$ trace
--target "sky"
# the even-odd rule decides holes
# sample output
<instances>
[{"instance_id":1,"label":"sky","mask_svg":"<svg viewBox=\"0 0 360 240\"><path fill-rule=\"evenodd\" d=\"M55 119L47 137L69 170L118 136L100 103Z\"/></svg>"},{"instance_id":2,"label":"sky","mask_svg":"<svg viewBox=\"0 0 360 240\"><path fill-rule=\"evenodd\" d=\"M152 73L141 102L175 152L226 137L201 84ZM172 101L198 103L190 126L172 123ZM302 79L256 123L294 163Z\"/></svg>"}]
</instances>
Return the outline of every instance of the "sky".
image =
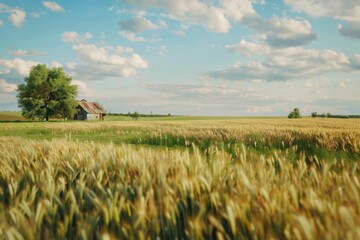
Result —
<instances>
[{"instance_id":1,"label":"sky","mask_svg":"<svg viewBox=\"0 0 360 240\"><path fill-rule=\"evenodd\" d=\"M0 0L0 111L18 111L16 94L17 84L23 83L32 66L41 63L53 67L62 67L72 78L72 84L78 85L78 99L101 102L110 113L133 112L181 115L255 116L273 116L286 115L297 106L303 115L309 115L313 112L339 114L360 114L360 0L141 0L60 0L56 1L24 0Z\"/></svg>"}]
</instances>

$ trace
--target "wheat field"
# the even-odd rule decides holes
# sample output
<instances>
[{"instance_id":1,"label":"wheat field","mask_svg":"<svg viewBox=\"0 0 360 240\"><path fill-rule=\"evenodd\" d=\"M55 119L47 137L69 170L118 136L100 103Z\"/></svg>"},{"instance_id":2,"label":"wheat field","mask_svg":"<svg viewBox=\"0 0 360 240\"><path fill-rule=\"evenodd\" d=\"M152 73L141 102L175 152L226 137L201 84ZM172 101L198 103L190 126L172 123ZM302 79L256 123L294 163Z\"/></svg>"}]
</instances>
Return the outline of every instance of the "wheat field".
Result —
<instances>
[{"instance_id":1,"label":"wheat field","mask_svg":"<svg viewBox=\"0 0 360 240\"><path fill-rule=\"evenodd\" d=\"M214 239L360 239L360 169L359 165L360 145L360 122L356 120L312 119L291 120L283 119L240 119L234 120L108 122L100 123L8 123L0 125L0 239Z\"/></svg>"}]
</instances>

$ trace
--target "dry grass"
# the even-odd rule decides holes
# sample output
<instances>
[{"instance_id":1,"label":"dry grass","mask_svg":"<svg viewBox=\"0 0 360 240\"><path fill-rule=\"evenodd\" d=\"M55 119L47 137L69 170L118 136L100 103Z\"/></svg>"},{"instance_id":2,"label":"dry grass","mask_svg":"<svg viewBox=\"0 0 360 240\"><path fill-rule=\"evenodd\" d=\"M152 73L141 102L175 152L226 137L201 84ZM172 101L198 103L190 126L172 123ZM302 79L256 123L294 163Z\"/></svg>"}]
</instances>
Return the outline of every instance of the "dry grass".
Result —
<instances>
[{"instance_id":1,"label":"dry grass","mask_svg":"<svg viewBox=\"0 0 360 240\"><path fill-rule=\"evenodd\" d=\"M295 120L283 119L238 119L236 120L216 120L180 121L137 121L115 122L81 122L59 123L9 123L0 125L0 134L12 135L43 138L62 138L71 136L75 139L93 140L107 142L119 142L167 146L188 146L194 143L203 150L212 145L218 146L230 143L243 143L248 146L261 149L280 149L284 150L296 146L302 151L311 154L310 150L322 149L332 152L342 152L360 155L360 119L299 119Z\"/></svg>"},{"instance_id":2,"label":"dry grass","mask_svg":"<svg viewBox=\"0 0 360 240\"><path fill-rule=\"evenodd\" d=\"M206 155L193 145L193 151L163 148L155 149L145 147L122 145L86 143L64 140L26 140L22 138L2 137L0 141L0 201L0 238L10 239L69 238L92 239L96 238L165 239L201 239L205 238L230 239L360 239L360 198L359 167L356 163L348 164L342 160L337 161L319 160L314 156L310 162L303 153L295 164L287 160L287 154L294 146L281 152L274 151L274 157L266 157L253 152L243 145L237 145L234 150L236 158L214 145L207 148ZM240 121L219 122L206 123L202 122L143 123L139 122L127 123L85 124L63 124L52 124L44 126L54 132L63 131L74 134L78 131L92 133L108 129L122 134L126 131L143 131L160 137L170 133L190 140L190 136L222 140L227 137L239 140L251 133L263 133L269 142L273 136L290 141L299 134L305 139L318 138L317 142L332 150L334 145L351 144L350 150L359 153L359 126L356 121L346 126L340 122L315 122L299 121L286 124L280 121L268 126L260 122L245 123Z\"/></svg>"},{"instance_id":3,"label":"dry grass","mask_svg":"<svg viewBox=\"0 0 360 240\"><path fill-rule=\"evenodd\" d=\"M21 113L17 112L0 112L0 121L10 121L21 120L25 120L21 115Z\"/></svg>"}]
</instances>

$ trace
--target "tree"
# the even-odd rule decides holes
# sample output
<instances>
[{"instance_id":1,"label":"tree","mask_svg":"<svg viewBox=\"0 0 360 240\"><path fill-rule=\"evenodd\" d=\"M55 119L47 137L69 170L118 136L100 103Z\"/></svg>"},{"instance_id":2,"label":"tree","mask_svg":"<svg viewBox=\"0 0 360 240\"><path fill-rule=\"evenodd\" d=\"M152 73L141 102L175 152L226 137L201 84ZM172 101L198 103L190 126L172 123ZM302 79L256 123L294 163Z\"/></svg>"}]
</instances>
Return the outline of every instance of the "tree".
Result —
<instances>
[{"instance_id":1,"label":"tree","mask_svg":"<svg viewBox=\"0 0 360 240\"><path fill-rule=\"evenodd\" d=\"M129 115L134 119L132 120L137 120L139 117L139 113L136 111L133 113Z\"/></svg>"},{"instance_id":2,"label":"tree","mask_svg":"<svg viewBox=\"0 0 360 240\"><path fill-rule=\"evenodd\" d=\"M22 115L28 119L34 119L36 118L49 120L50 117L60 118L61 117L65 119L73 117L75 112L77 91L77 86L71 84L71 77L66 74L61 68L54 68L50 69L45 65L39 64L32 67L28 77L24 77L25 84L19 84L17 89L18 93L17 97L18 99L18 105L22 110Z\"/></svg>"},{"instance_id":3,"label":"tree","mask_svg":"<svg viewBox=\"0 0 360 240\"><path fill-rule=\"evenodd\" d=\"M104 106L100 103L99 102L95 102L95 103L100 110L104 113L107 113L107 111Z\"/></svg>"},{"instance_id":4,"label":"tree","mask_svg":"<svg viewBox=\"0 0 360 240\"><path fill-rule=\"evenodd\" d=\"M318 117L317 116L317 112L312 112L311 114L312 118Z\"/></svg>"},{"instance_id":5,"label":"tree","mask_svg":"<svg viewBox=\"0 0 360 240\"><path fill-rule=\"evenodd\" d=\"M301 118L300 112L298 108L294 108L294 109L290 114L289 112L288 118Z\"/></svg>"}]
</instances>

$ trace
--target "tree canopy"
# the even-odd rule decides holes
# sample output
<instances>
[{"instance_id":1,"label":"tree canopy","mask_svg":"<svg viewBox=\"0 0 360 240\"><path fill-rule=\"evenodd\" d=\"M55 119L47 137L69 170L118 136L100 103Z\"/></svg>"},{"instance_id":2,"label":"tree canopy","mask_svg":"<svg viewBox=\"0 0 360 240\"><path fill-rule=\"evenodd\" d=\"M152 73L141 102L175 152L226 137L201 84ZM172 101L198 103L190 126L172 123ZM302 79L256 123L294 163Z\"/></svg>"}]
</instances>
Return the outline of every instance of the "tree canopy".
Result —
<instances>
[{"instance_id":1,"label":"tree canopy","mask_svg":"<svg viewBox=\"0 0 360 240\"><path fill-rule=\"evenodd\" d=\"M48 68L46 65L40 64L32 67L28 77L24 77L25 84L19 84L17 89L18 93L17 97L18 99L18 105L22 110L22 115L28 119L34 119L36 118L49 120L50 117L59 118L70 118L74 116L76 104L76 98L78 90L76 85L71 85L71 77L64 72L62 68Z\"/></svg>"},{"instance_id":2,"label":"tree canopy","mask_svg":"<svg viewBox=\"0 0 360 240\"><path fill-rule=\"evenodd\" d=\"M301 118L301 117L300 113L299 108L294 108L294 109L290 114L289 112L288 118Z\"/></svg>"}]
</instances>

